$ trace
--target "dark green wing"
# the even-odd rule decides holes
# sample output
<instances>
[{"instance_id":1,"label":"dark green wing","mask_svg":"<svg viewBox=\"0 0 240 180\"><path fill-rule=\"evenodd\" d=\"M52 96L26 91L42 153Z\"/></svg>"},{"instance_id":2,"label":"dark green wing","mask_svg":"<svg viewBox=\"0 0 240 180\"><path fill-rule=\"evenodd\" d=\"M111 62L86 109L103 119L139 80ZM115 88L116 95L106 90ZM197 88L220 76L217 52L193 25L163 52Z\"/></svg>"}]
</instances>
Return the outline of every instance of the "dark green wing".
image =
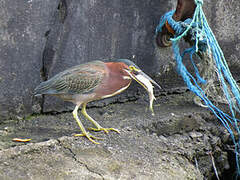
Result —
<instances>
[{"instance_id":1,"label":"dark green wing","mask_svg":"<svg viewBox=\"0 0 240 180\"><path fill-rule=\"evenodd\" d=\"M102 79L104 75L105 66L103 62L99 61L94 61L89 63L88 63L76 66L75 66L60 73L55 76L47 81L43 82L36 88L34 93L35 95L42 94L76 94L87 93L93 90L98 86Z\"/></svg>"}]
</instances>

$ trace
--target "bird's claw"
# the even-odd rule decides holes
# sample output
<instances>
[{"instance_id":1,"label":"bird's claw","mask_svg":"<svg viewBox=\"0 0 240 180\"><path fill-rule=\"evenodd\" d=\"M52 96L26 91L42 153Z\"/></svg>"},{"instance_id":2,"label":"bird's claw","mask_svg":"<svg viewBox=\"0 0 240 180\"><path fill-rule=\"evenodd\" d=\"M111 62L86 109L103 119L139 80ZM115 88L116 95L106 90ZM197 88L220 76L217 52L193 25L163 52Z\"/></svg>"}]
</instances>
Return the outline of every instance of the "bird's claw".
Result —
<instances>
[{"instance_id":1,"label":"bird's claw","mask_svg":"<svg viewBox=\"0 0 240 180\"><path fill-rule=\"evenodd\" d=\"M81 133L83 134L75 134L74 136L78 137L79 136L83 137L81 136L83 136L87 138L92 142L95 144L101 144L99 143L95 141L94 142L94 138L96 140L102 140L102 138L99 138L92 135L88 133L84 134L86 133Z\"/></svg>"},{"instance_id":2,"label":"bird's claw","mask_svg":"<svg viewBox=\"0 0 240 180\"><path fill-rule=\"evenodd\" d=\"M120 134L120 131L114 128L104 128L100 127L98 128L88 128L89 130L98 131L105 131L103 132L108 133L110 131L114 131Z\"/></svg>"}]
</instances>

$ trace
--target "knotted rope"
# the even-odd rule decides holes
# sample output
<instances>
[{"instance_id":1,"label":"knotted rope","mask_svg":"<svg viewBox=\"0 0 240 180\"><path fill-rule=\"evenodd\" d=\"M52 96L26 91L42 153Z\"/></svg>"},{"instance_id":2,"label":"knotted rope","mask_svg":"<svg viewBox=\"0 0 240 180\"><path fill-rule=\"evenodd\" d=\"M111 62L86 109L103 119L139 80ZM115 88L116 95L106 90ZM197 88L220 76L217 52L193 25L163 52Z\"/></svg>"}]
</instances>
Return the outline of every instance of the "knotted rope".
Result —
<instances>
[{"instance_id":1,"label":"knotted rope","mask_svg":"<svg viewBox=\"0 0 240 180\"><path fill-rule=\"evenodd\" d=\"M236 163L237 169L237 174L240 175L239 155L240 151L240 131L238 123L239 121L236 117L235 112L240 112L239 108L240 104L240 92L239 88L230 71L222 51L211 29L208 24L207 20L205 16L202 8L203 0L195 0L196 8L192 19L187 19L183 22L179 21L179 22L174 21L172 17L175 11L171 11L166 13L165 15L161 17L159 25L156 28L156 33L161 32L164 25L168 23L174 31L174 38L171 38L173 51L174 53L177 66L177 70L190 90L197 95L222 123L229 133L235 146ZM212 57L214 61L214 66L217 71L217 75L226 99L228 103L229 109L231 115L229 115L214 105L212 101L208 99L205 91L200 87L198 83L207 83L200 75L197 67L194 62L192 58L193 54L202 53L200 52L205 52L209 53ZM190 32L194 45L190 48L185 50L181 56L179 48L179 41L188 34ZM189 72L185 66L182 61L184 54L190 54L190 60L193 65L197 79L197 80ZM239 135L237 139L233 132L235 132Z\"/></svg>"}]
</instances>

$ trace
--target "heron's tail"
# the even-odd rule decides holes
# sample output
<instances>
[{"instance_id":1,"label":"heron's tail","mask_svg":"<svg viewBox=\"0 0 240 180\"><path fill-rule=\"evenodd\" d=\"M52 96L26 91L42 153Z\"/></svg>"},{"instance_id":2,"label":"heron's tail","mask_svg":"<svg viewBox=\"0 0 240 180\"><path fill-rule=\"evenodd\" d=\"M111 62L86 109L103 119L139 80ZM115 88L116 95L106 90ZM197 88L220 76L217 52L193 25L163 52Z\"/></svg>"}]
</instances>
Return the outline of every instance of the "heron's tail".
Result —
<instances>
[{"instance_id":1,"label":"heron's tail","mask_svg":"<svg viewBox=\"0 0 240 180\"><path fill-rule=\"evenodd\" d=\"M37 96L44 94L50 94L51 86L52 88L52 83L48 81L45 81L41 83L34 89L33 93L36 97Z\"/></svg>"}]
</instances>

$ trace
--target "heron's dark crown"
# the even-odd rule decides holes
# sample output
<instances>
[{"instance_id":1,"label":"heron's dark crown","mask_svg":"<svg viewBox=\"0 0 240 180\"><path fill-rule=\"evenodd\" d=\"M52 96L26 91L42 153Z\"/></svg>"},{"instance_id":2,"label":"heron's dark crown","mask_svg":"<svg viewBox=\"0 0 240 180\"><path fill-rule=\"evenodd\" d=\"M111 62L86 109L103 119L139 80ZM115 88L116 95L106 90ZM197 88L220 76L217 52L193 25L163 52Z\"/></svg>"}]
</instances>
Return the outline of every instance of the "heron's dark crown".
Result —
<instances>
[{"instance_id":1,"label":"heron's dark crown","mask_svg":"<svg viewBox=\"0 0 240 180\"><path fill-rule=\"evenodd\" d=\"M139 67L130 60L126 59L118 59L113 61L114 62L121 62L127 65L128 66L133 66L137 68L137 69L141 69Z\"/></svg>"}]
</instances>

